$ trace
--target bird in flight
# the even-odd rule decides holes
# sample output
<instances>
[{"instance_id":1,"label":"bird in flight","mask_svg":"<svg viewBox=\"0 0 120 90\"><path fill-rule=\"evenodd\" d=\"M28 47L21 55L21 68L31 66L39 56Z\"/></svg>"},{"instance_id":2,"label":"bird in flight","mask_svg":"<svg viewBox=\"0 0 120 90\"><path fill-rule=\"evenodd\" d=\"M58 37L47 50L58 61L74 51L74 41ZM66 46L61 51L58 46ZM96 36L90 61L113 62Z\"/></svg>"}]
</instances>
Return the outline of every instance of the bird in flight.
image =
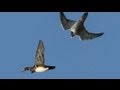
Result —
<instances>
[{"instance_id":1,"label":"bird in flight","mask_svg":"<svg viewBox=\"0 0 120 90\"><path fill-rule=\"evenodd\" d=\"M31 73L41 72L45 72L49 70L55 69L55 66L51 66L43 64L45 63L44 52L45 50L44 45L42 41L43 40L39 40L38 46L36 52L35 61L35 65L34 65L31 67L25 67L23 71L21 72L27 71L31 71Z\"/></svg>"},{"instance_id":2,"label":"bird in flight","mask_svg":"<svg viewBox=\"0 0 120 90\"><path fill-rule=\"evenodd\" d=\"M64 30L70 30L71 32L71 37L78 36L79 36L80 40L91 40L98 37L102 36L104 33L103 32L101 33L92 33L87 31L84 25L86 19L88 15L88 12L86 12L81 16L80 20L76 21L68 19L63 12L60 12L60 18L61 24Z\"/></svg>"}]
</instances>

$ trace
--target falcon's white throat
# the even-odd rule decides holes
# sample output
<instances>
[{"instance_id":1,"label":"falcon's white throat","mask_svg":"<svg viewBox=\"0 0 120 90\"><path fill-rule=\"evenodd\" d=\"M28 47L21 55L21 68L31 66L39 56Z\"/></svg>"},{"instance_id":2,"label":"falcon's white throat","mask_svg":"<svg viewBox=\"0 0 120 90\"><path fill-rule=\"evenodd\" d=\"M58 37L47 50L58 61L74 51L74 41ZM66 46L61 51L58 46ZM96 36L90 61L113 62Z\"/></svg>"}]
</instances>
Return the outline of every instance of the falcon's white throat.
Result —
<instances>
[{"instance_id":1,"label":"falcon's white throat","mask_svg":"<svg viewBox=\"0 0 120 90\"><path fill-rule=\"evenodd\" d=\"M72 31L75 35L76 29L76 27L78 23L77 21L70 29L70 31Z\"/></svg>"}]
</instances>

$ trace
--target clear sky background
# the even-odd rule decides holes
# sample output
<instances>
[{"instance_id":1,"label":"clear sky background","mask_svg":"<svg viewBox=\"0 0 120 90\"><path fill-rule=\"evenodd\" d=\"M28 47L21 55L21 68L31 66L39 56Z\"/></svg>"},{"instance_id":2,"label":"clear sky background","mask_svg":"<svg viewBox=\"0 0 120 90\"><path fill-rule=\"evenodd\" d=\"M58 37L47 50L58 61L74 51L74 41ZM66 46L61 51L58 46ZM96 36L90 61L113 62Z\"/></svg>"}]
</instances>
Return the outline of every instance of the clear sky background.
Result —
<instances>
[{"instance_id":1,"label":"clear sky background","mask_svg":"<svg viewBox=\"0 0 120 90\"><path fill-rule=\"evenodd\" d=\"M57 12L0 12L0 78L3 79L15 79L51 79L91 79L108 78L120 78L120 39L120 13L118 12L89 12L88 18L87 19L85 23L86 29L90 32L102 32L106 33L104 35L93 40L85 41L80 41L78 37L72 38L70 38L70 32L68 31L64 31L61 26L60 22L59 13ZM33 66L35 62L35 55L39 40L43 40L45 47L45 64L50 65L55 65L56 67L55 69L47 72L30 74L32 73L29 72L21 72L25 66ZM83 12L65 12L65 15L69 18L74 20L78 20L83 14Z\"/></svg>"}]
</instances>

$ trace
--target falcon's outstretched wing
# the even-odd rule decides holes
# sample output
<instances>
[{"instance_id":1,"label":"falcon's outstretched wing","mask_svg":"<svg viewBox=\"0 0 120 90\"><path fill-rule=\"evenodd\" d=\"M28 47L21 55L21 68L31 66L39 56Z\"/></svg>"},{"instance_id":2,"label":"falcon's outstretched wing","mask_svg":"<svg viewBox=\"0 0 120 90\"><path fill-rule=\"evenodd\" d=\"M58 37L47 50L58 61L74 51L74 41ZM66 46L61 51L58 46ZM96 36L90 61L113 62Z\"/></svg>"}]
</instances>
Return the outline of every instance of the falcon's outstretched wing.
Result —
<instances>
[{"instance_id":1,"label":"falcon's outstretched wing","mask_svg":"<svg viewBox=\"0 0 120 90\"><path fill-rule=\"evenodd\" d=\"M71 20L66 18L66 17L63 12L60 12L60 17L61 23L64 29L67 30L71 28L75 23L76 21Z\"/></svg>"},{"instance_id":2,"label":"falcon's outstretched wing","mask_svg":"<svg viewBox=\"0 0 120 90\"><path fill-rule=\"evenodd\" d=\"M82 41L83 40L90 40L91 38L91 40L98 37L102 36L104 33L93 33L89 32L84 28L80 33L79 35Z\"/></svg>"},{"instance_id":3,"label":"falcon's outstretched wing","mask_svg":"<svg viewBox=\"0 0 120 90\"><path fill-rule=\"evenodd\" d=\"M80 20L82 24L83 22L83 25L88 16L88 12L85 12L82 16Z\"/></svg>"}]
</instances>

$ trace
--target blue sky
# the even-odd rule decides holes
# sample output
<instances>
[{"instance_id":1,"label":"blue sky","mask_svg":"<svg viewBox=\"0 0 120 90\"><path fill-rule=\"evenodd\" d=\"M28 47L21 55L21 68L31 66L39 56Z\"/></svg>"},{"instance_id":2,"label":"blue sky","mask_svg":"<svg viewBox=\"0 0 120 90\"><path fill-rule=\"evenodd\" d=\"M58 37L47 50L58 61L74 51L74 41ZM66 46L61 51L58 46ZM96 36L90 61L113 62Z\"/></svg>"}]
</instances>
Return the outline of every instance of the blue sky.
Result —
<instances>
[{"instance_id":1,"label":"blue sky","mask_svg":"<svg viewBox=\"0 0 120 90\"><path fill-rule=\"evenodd\" d=\"M111 78L120 78L120 48L119 50L120 44L120 34L119 36L120 30L120 13L118 12L89 12L89 15L85 23L86 29L91 32L102 32L106 33L102 36L93 40L85 41L80 41L78 37L72 38L70 38L70 32L68 31L64 31L61 27L60 23L59 14L58 12L0 12L0 78L3 79L38 79L88 79ZM29 72L21 72L25 66L32 66L35 62L35 56L36 50L38 43L39 39L43 41L45 46L45 64L50 65L55 65L56 67L55 69L47 72L41 73L36 73L32 74ZM65 15L69 18L73 19L74 20L78 20L83 13L84 12L65 12Z\"/></svg>"}]
</instances>

